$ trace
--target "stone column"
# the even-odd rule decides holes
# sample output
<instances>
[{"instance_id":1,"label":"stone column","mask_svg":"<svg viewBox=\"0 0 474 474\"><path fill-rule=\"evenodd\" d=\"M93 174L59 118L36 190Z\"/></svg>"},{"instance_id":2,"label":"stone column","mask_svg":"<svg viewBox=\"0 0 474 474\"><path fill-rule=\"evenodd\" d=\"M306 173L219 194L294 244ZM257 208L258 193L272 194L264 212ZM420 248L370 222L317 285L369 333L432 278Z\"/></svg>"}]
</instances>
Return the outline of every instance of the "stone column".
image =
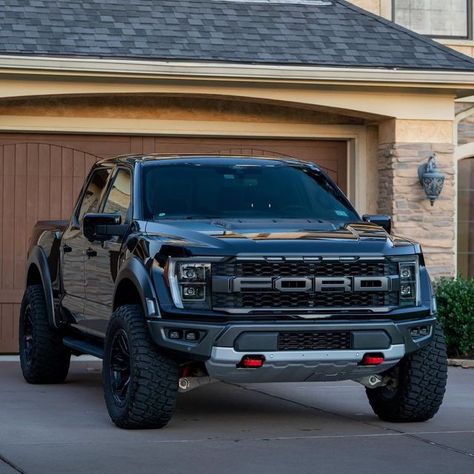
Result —
<instances>
[{"instance_id":1,"label":"stone column","mask_svg":"<svg viewBox=\"0 0 474 474\"><path fill-rule=\"evenodd\" d=\"M455 181L455 165L453 157L452 130L452 121L442 121L388 120L380 124L379 129L378 169L379 179L378 212L393 216L393 234L407 237L419 242L422 246L429 272L433 279L443 276L453 276L455 269L455 214L456 204ZM418 166L426 162L432 153L436 153L438 166L446 176L444 187L439 199L431 206L418 180Z\"/></svg>"}]
</instances>

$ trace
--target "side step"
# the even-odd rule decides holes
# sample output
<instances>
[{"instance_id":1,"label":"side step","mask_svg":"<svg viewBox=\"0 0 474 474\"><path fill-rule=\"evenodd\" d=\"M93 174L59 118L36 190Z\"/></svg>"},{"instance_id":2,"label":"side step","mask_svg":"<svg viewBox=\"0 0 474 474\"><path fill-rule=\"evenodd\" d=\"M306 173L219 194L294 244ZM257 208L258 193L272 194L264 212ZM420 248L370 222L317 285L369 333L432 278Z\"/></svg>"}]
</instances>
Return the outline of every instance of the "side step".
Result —
<instances>
[{"instance_id":1,"label":"side step","mask_svg":"<svg viewBox=\"0 0 474 474\"><path fill-rule=\"evenodd\" d=\"M64 337L63 340L64 345L69 348L82 354L87 354L103 359L104 355L104 349L98 345L83 340L70 337Z\"/></svg>"}]
</instances>

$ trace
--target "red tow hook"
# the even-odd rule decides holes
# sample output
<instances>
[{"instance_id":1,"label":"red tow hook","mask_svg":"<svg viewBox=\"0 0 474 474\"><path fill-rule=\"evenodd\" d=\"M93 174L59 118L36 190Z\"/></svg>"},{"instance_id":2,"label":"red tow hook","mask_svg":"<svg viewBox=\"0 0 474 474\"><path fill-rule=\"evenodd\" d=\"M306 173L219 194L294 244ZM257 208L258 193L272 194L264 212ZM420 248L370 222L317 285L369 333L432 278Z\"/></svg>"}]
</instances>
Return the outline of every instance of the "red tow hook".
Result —
<instances>
[{"instance_id":1,"label":"red tow hook","mask_svg":"<svg viewBox=\"0 0 474 474\"><path fill-rule=\"evenodd\" d=\"M237 364L238 369L239 368L259 368L263 366L265 361L265 357L262 355L247 355L243 356L239 364Z\"/></svg>"},{"instance_id":2,"label":"red tow hook","mask_svg":"<svg viewBox=\"0 0 474 474\"><path fill-rule=\"evenodd\" d=\"M360 364L365 366L370 365L379 365L383 363L384 361L384 355L380 353L366 353L363 357L363 358Z\"/></svg>"}]
</instances>

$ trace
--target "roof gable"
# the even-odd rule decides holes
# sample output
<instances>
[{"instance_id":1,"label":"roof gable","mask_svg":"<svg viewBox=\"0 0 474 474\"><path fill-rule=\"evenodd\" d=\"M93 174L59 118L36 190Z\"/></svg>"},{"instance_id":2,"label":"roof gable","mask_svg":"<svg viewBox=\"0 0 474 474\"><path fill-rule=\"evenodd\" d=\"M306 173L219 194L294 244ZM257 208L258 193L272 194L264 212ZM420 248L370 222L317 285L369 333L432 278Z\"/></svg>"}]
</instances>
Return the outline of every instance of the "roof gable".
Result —
<instances>
[{"instance_id":1,"label":"roof gable","mask_svg":"<svg viewBox=\"0 0 474 474\"><path fill-rule=\"evenodd\" d=\"M341 67L474 71L474 60L341 0L303 0L297 1L263 0L119 0L4 0L0 15L0 55L11 55L142 59L147 60L202 61L266 64L284 64Z\"/></svg>"}]
</instances>

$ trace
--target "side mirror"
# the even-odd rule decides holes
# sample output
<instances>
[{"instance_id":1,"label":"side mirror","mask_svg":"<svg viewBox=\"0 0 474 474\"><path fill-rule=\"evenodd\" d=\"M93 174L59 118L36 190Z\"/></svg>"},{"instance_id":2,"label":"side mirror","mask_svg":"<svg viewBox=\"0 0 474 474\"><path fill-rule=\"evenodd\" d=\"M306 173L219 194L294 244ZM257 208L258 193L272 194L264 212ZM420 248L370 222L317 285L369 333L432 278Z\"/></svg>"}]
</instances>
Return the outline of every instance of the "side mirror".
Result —
<instances>
[{"instance_id":1,"label":"side mirror","mask_svg":"<svg viewBox=\"0 0 474 474\"><path fill-rule=\"evenodd\" d=\"M127 225L121 225L121 217L119 214L109 213L89 213L84 216L83 221L82 228L84 236L91 242L94 241L105 241L111 239L112 237L122 235L126 231Z\"/></svg>"},{"instance_id":2,"label":"side mirror","mask_svg":"<svg viewBox=\"0 0 474 474\"><path fill-rule=\"evenodd\" d=\"M392 225L392 221L390 216L386 215L363 215L363 221L375 224L385 229L387 233L391 234Z\"/></svg>"}]
</instances>

